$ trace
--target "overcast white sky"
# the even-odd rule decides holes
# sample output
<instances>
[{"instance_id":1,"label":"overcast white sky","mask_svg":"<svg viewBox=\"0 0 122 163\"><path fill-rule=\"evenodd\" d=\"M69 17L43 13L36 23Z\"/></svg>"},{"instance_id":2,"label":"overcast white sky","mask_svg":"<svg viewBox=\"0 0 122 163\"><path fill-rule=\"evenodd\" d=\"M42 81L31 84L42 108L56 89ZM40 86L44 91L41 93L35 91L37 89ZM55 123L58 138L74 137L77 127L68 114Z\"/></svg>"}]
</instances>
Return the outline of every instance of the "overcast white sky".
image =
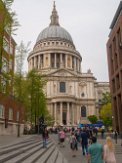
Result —
<instances>
[{"instance_id":1,"label":"overcast white sky","mask_svg":"<svg viewBox=\"0 0 122 163\"><path fill-rule=\"evenodd\" d=\"M71 35L77 50L79 51L82 57L82 72L86 72L90 68L94 75L98 81L108 81L107 53L106 52L106 44L110 30L109 28L116 11L121 0L56 0L56 7L58 12L60 25L66 29ZM18 34L14 38L18 45L22 39L26 45L30 40L32 49L36 41L37 37L42 30L49 25L50 21L50 16L52 11L53 5L53 0L14 0L14 4L12 6L12 10L16 11L18 20L21 25L16 33ZM27 68L27 61L26 66Z\"/></svg>"}]
</instances>

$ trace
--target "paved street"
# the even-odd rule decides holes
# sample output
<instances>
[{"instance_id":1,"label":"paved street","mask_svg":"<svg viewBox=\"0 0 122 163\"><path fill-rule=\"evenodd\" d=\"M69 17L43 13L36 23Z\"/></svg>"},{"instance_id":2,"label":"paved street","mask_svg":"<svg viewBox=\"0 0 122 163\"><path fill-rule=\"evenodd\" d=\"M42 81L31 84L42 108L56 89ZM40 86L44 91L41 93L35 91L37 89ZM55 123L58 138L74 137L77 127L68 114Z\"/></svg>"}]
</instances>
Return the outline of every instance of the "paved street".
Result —
<instances>
[{"instance_id":1,"label":"paved street","mask_svg":"<svg viewBox=\"0 0 122 163\"><path fill-rule=\"evenodd\" d=\"M79 144L79 148L76 154L76 157L72 157L72 154L70 149L70 145L68 139L69 135L68 134L65 143L65 147L60 147L60 145L58 143L58 138L57 134L53 134L51 135L50 136L50 140L49 140L47 148L42 148L42 140L40 135L28 135L22 136L19 138L18 138L15 136L0 136L0 163L45 163L87 163L87 158L84 156L82 156L81 147ZM117 163L121 163L122 157L122 151L121 140L118 140L118 144L116 145L115 143L115 149L117 161ZM98 139L99 142L103 144L104 144L105 140L103 139Z\"/></svg>"},{"instance_id":2,"label":"paved street","mask_svg":"<svg viewBox=\"0 0 122 163\"><path fill-rule=\"evenodd\" d=\"M79 144L79 148L76 154L76 157L72 157L72 152L71 154L70 146L68 140L69 135L68 137L67 137L65 142L65 146L64 148L60 147L60 145L58 143L58 137L55 133L55 135L52 135L53 140L55 141L56 145L58 148L62 153L69 163L87 163L87 159L86 157L82 155L81 148L81 147ZM121 141L119 138L117 145L116 145L114 141L113 141L115 145L115 151L116 155L117 163L122 163L122 150ZM105 143L105 139L103 139L99 138L98 141L99 143L103 144Z\"/></svg>"}]
</instances>

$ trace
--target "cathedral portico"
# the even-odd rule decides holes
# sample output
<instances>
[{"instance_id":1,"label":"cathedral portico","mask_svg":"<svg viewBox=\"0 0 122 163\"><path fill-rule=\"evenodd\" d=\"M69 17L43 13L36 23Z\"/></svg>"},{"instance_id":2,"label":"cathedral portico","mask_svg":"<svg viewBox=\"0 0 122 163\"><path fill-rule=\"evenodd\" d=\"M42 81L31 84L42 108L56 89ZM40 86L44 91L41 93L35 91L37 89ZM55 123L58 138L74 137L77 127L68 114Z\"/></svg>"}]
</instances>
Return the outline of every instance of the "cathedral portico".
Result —
<instances>
[{"instance_id":1,"label":"cathedral portico","mask_svg":"<svg viewBox=\"0 0 122 163\"><path fill-rule=\"evenodd\" d=\"M52 105L50 113L52 113L52 117L53 116L55 121L55 125L65 125L69 126L72 125L76 125L77 121L77 117L79 118L80 116L78 117L78 113L76 118L74 113L76 109L76 104L71 102L54 102L56 103L52 103Z\"/></svg>"}]
</instances>

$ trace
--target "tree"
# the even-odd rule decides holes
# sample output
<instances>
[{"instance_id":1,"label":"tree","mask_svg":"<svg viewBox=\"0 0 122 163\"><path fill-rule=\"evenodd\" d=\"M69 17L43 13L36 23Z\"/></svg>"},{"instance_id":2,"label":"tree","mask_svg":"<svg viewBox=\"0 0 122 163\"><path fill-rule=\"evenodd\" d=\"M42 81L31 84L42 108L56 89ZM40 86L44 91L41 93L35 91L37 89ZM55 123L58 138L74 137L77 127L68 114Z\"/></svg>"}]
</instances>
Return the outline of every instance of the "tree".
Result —
<instances>
[{"instance_id":1,"label":"tree","mask_svg":"<svg viewBox=\"0 0 122 163\"><path fill-rule=\"evenodd\" d=\"M97 116L95 115L91 115L87 117L90 122L92 123L96 123L97 119Z\"/></svg>"},{"instance_id":2,"label":"tree","mask_svg":"<svg viewBox=\"0 0 122 163\"><path fill-rule=\"evenodd\" d=\"M98 120L96 115L91 115L87 117L90 122L92 123L96 123L97 121Z\"/></svg>"},{"instance_id":3,"label":"tree","mask_svg":"<svg viewBox=\"0 0 122 163\"><path fill-rule=\"evenodd\" d=\"M22 40L20 44L17 48L16 53L16 72L14 76L14 94L17 99L22 102L24 99L22 98L24 98L22 90L23 91L24 91L23 87L24 87L23 83L25 83L24 75L23 71L23 67L24 63L23 65L26 56L30 49L29 48L29 44L30 44L29 42L26 46L23 42Z\"/></svg>"},{"instance_id":4,"label":"tree","mask_svg":"<svg viewBox=\"0 0 122 163\"><path fill-rule=\"evenodd\" d=\"M100 116L106 126L108 126L112 125L112 114L111 103L106 103L108 104L104 104L101 108L100 112Z\"/></svg>"},{"instance_id":5,"label":"tree","mask_svg":"<svg viewBox=\"0 0 122 163\"><path fill-rule=\"evenodd\" d=\"M104 105L108 103L111 103L111 96L109 92L106 92L102 94L101 106L102 105Z\"/></svg>"},{"instance_id":6,"label":"tree","mask_svg":"<svg viewBox=\"0 0 122 163\"><path fill-rule=\"evenodd\" d=\"M3 42L4 34L5 30L9 24L12 24L12 18L10 12L10 8L13 2L13 0L3 0L5 1L0 0L0 73L1 75L2 64L2 60L3 46Z\"/></svg>"},{"instance_id":7,"label":"tree","mask_svg":"<svg viewBox=\"0 0 122 163\"><path fill-rule=\"evenodd\" d=\"M46 98L44 93L43 88L46 83L46 81L43 77L42 75L38 74L38 73L34 68L33 70L29 72L27 76L28 84L28 88L31 106L30 115L31 124L34 120L35 121L35 125L36 125L37 119L38 118L41 116L45 116L47 111Z\"/></svg>"},{"instance_id":8,"label":"tree","mask_svg":"<svg viewBox=\"0 0 122 163\"><path fill-rule=\"evenodd\" d=\"M112 124L112 116L111 101L111 96L109 92L105 92L107 93L103 93L103 96L101 102L100 115L100 119L102 119L104 124L107 126L113 125Z\"/></svg>"},{"instance_id":9,"label":"tree","mask_svg":"<svg viewBox=\"0 0 122 163\"><path fill-rule=\"evenodd\" d=\"M12 92L10 90L10 82L12 77L13 79L13 73L9 72L9 71L5 73L2 72L2 63L3 47L6 46L5 43L4 38L7 33L9 35L8 39L9 37L9 53L10 53L11 37L12 33L13 35L15 30L16 32L18 25L19 27L19 24L17 18L14 17L16 17L16 13L11 11L11 6L14 0L0 0L0 91L2 91L1 77L1 73L3 77L6 81L6 89L5 93L8 94L8 92ZM8 64L9 62L9 55L8 57ZM9 63L8 66L9 68Z\"/></svg>"}]
</instances>

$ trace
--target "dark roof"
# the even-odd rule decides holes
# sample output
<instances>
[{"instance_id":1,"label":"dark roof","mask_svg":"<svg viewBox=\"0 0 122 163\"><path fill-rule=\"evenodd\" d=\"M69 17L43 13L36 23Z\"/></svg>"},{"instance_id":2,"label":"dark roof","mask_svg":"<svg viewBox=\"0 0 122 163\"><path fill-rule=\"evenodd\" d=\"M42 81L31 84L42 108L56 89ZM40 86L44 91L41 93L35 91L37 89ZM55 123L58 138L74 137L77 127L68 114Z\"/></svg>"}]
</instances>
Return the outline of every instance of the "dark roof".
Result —
<instances>
[{"instance_id":1,"label":"dark roof","mask_svg":"<svg viewBox=\"0 0 122 163\"><path fill-rule=\"evenodd\" d=\"M120 3L114 17L110 26L110 29L114 29L113 28L117 20L118 16L119 16L122 9L122 1L120 1Z\"/></svg>"}]
</instances>

